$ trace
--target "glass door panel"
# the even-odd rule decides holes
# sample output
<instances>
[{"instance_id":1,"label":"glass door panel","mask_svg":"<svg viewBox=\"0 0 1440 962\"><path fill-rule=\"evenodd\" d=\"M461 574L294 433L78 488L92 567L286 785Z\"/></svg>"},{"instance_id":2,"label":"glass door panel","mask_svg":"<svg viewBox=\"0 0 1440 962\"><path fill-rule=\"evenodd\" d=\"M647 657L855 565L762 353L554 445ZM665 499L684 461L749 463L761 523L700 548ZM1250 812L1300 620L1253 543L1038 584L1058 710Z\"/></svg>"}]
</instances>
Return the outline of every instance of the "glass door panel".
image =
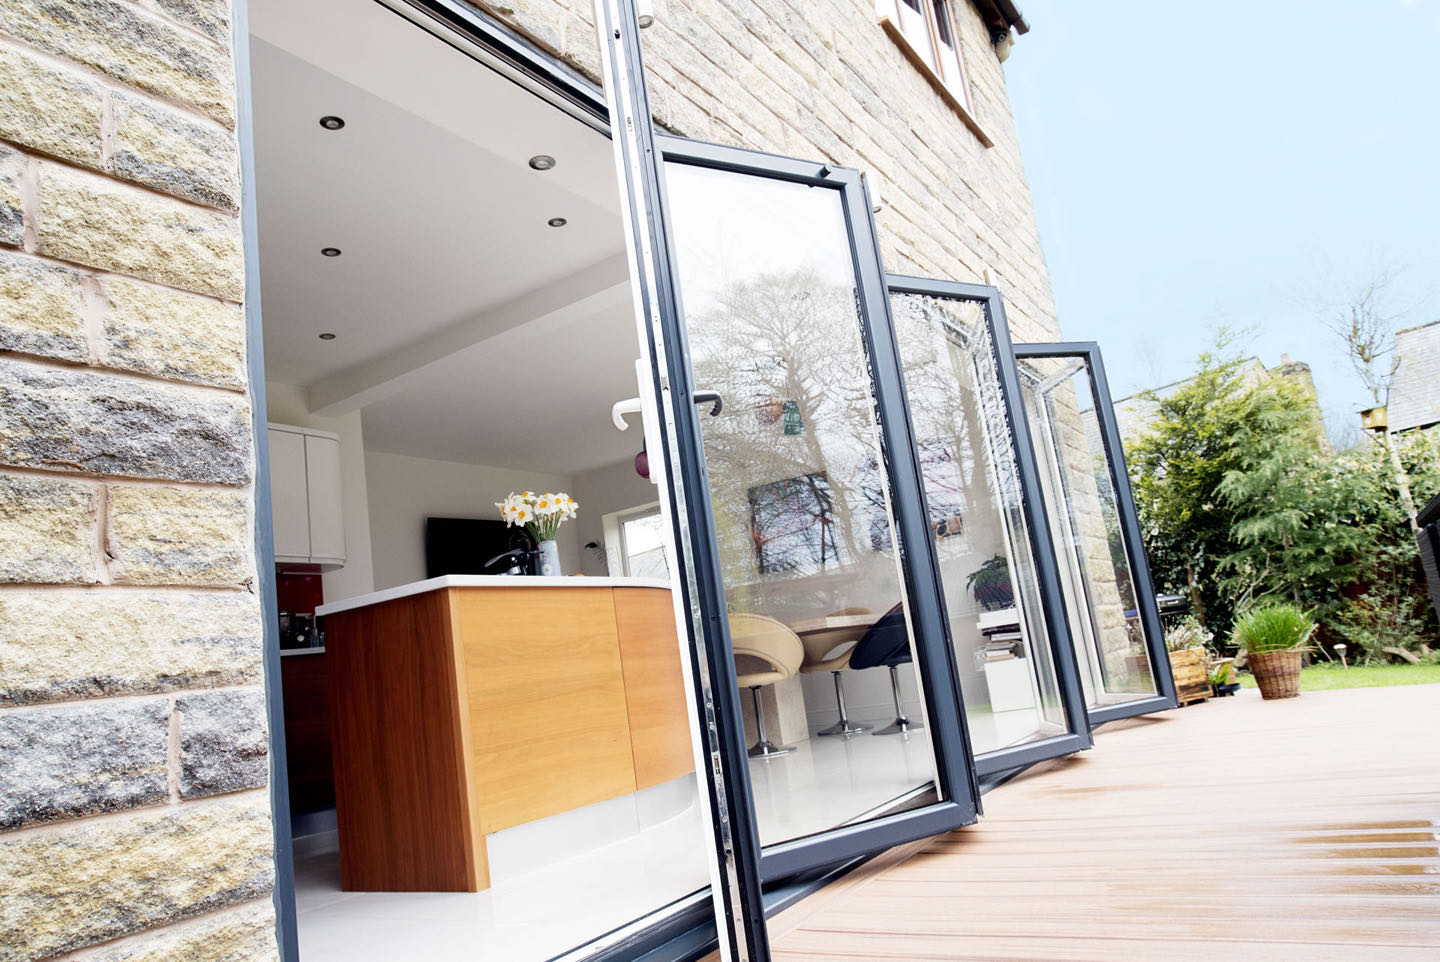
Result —
<instances>
[{"instance_id":1,"label":"glass door panel","mask_svg":"<svg viewBox=\"0 0 1440 962\"><path fill-rule=\"evenodd\" d=\"M1001 300L994 287L890 276L889 293L912 427L921 455L927 509L970 737L979 774L998 772L1089 747L1090 738L1052 547L1043 534L1047 527L1026 422L1014 420L1020 404Z\"/></svg>"},{"instance_id":2,"label":"glass door panel","mask_svg":"<svg viewBox=\"0 0 1440 962\"><path fill-rule=\"evenodd\" d=\"M1031 426L1054 545L1088 712L1093 723L1173 707L1173 687L1154 599L1109 401L1103 390L1103 370L1097 379L1098 353L1092 345L1016 345L1016 354L1025 414Z\"/></svg>"},{"instance_id":3,"label":"glass door panel","mask_svg":"<svg viewBox=\"0 0 1440 962\"><path fill-rule=\"evenodd\" d=\"M925 721L924 688L915 674L915 629L907 601L886 464L863 332L845 210L839 191L682 163L668 163L664 172L690 359L696 390L720 394L721 413L701 419L704 460L751 761L749 767L761 844L770 846L849 824L937 785L936 763ZM852 735L820 736L838 712L830 670L844 673Z\"/></svg>"},{"instance_id":4,"label":"glass door panel","mask_svg":"<svg viewBox=\"0 0 1440 962\"><path fill-rule=\"evenodd\" d=\"M1004 407L983 303L900 292L892 296L892 309L905 375L912 423L920 445L926 493L972 744L977 755L1070 733L1046 619L1022 496L1013 439Z\"/></svg>"}]
</instances>

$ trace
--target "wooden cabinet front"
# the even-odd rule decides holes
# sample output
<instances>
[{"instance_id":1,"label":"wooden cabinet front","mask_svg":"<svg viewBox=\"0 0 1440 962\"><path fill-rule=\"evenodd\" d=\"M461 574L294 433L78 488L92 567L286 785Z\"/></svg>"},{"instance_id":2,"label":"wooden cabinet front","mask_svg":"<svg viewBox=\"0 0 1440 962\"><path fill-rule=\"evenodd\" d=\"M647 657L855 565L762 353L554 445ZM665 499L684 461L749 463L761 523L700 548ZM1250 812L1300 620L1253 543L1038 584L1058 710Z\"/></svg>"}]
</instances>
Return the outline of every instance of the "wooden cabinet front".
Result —
<instances>
[{"instance_id":1,"label":"wooden cabinet front","mask_svg":"<svg viewBox=\"0 0 1440 962\"><path fill-rule=\"evenodd\" d=\"M485 834L631 793L683 776L693 770L688 712L669 592L661 588L577 587L450 587L340 612L326 619L343 889L476 891L489 886Z\"/></svg>"}]
</instances>

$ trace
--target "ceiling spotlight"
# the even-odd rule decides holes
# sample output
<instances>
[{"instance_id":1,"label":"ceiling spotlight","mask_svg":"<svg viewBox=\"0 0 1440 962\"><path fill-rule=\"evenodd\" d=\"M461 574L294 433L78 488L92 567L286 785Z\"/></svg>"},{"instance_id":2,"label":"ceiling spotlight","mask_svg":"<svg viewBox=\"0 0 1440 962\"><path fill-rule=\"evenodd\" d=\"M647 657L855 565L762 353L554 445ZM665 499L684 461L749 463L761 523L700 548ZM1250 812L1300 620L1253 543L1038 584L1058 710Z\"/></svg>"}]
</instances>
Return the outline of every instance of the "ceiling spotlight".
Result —
<instances>
[{"instance_id":1,"label":"ceiling spotlight","mask_svg":"<svg viewBox=\"0 0 1440 962\"><path fill-rule=\"evenodd\" d=\"M341 255L341 249L334 247L326 247L321 250L322 255L329 257L337 257Z\"/></svg>"},{"instance_id":2,"label":"ceiling spotlight","mask_svg":"<svg viewBox=\"0 0 1440 962\"><path fill-rule=\"evenodd\" d=\"M567 219L563 217L553 217L546 222L553 228L563 227L568 223Z\"/></svg>"},{"instance_id":3,"label":"ceiling spotlight","mask_svg":"<svg viewBox=\"0 0 1440 962\"><path fill-rule=\"evenodd\" d=\"M332 115L327 115L320 118L319 123L324 129L333 131L341 129L345 126L345 122L342 118Z\"/></svg>"},{"instance_id":4,"label":"ceiling spotlight","mask_svg":"<svg viewBox=\"0 0 1440 962\"><path fill-rule=\"evenodd\" d=\"M528 162L529 166L533 169L539 171L547 171L553 169L557 163L554 157L542 154L531 157Z\"/></svg>"},{"instance_id":5,"label":"ceiling spotlight","mask_svg":"<svg viewBox=\"0 0 1440 962\"><path fill-rule=\"evenodd\" d=\"M336 339L337 335L331 332L323 332L318 335L318 339L328 341Z\"/></svg>"}]
</instances>

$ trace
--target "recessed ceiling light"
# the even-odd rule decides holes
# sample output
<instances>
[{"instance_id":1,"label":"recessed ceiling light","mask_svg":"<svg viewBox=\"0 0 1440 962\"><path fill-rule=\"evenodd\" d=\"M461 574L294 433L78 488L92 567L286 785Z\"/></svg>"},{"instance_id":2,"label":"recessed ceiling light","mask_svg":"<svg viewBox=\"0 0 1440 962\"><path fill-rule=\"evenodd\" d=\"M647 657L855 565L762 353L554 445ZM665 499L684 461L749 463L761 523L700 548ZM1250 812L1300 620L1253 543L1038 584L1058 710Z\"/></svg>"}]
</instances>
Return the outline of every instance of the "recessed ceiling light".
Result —
<instances>
[{"instance_id":1,"label":"recessed ceiling light","mask_svg":"<svg viewBox=\"0 0 1440 962\"><path fill-rule=\"evenodd\" d=\"M553 169L557 163L554 157L542 154L531 157L528 162L530 167L538 171L547 171Z\"/></svg>"},{"instance_id":2,"label":"recessed ceiling light","mask_svg":"<svg viewBox=\"0 0 1440 962\"><path fill-rule=\"evenodd\" d=\"M341 129L345 126L345 122L342 118L332 115L327 115L320 118L319 123L324 129L333 131Z\"/></svg>"},{"instance_id":3,"label":"recessed ceiling light","mask_svg":"<svg viewBox=\"0 0 1440 962\"><path fill-rule=\"evenodd\" d=\"M328 341L336 339L337 335L330 332L319 333L318 338L322 340Z\"/></svg>"},{"instance_id":4,"label":"recessed ceiling light","mask_svg":"<svg viewBox=\"0 0 1440 962\"><path fill-rule=\"evenodd\" d=\"M568 223L567 219L563 217L553 217L548 220L548 225L554 228L563 227Z\"/></svg>"},{"instance_id":5,"label":"recessed ceiling light","mask_svg":"<svg viewBox=\"0 0 1440 962\"><path fill-rule=\"evenodd\" d=\"M327 257L337 257L341 255L341 249L334 247L326 247L321 250L322 254Z\"/></svg>"}]
</instances>

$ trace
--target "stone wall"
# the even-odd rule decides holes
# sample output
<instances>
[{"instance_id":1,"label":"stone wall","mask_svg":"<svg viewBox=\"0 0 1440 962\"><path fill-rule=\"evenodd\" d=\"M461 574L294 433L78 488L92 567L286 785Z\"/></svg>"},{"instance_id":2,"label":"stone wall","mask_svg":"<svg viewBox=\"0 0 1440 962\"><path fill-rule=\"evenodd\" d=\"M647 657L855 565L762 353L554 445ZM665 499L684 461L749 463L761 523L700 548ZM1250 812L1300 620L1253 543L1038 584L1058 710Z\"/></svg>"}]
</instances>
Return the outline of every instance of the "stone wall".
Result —
<instances>
[{"instance_id":1,"label":"stone wall","mask_svg":"<svg viewBox=\"0 0 1440 962\"><path fill-rule=\"evenodd\" d=\"M879 175L884 208L877 216L884 264L891 271L999 286L1016 340L1048 340L1058 336L1052 296L1001 67L977 10L965 0L953 0L959 38L969 74L974 117L995 144L986 149L957 113L877 23L873 0L655 0L656 23L643 33L650 96L657 121L682 136L864 169ZM592 0L469 0L475 7L514 28L593 79L599 79L599 59L591 16ZM1022 40L1013 56L1027 54Z\"/></svg>"},{"instance_id":2,"label":"stone wall","mask_svg":"<svg viewBox=\"0 0 1440 962\"><path fill-rule=\"evenodd\" d=\"M234 74L228 0L0 0L0 961L43 959L78 950L77 959L213 960L275 958L272 851L259 608L254 590L251 412L247 390Z\"/></svg>"}]
</instances>

